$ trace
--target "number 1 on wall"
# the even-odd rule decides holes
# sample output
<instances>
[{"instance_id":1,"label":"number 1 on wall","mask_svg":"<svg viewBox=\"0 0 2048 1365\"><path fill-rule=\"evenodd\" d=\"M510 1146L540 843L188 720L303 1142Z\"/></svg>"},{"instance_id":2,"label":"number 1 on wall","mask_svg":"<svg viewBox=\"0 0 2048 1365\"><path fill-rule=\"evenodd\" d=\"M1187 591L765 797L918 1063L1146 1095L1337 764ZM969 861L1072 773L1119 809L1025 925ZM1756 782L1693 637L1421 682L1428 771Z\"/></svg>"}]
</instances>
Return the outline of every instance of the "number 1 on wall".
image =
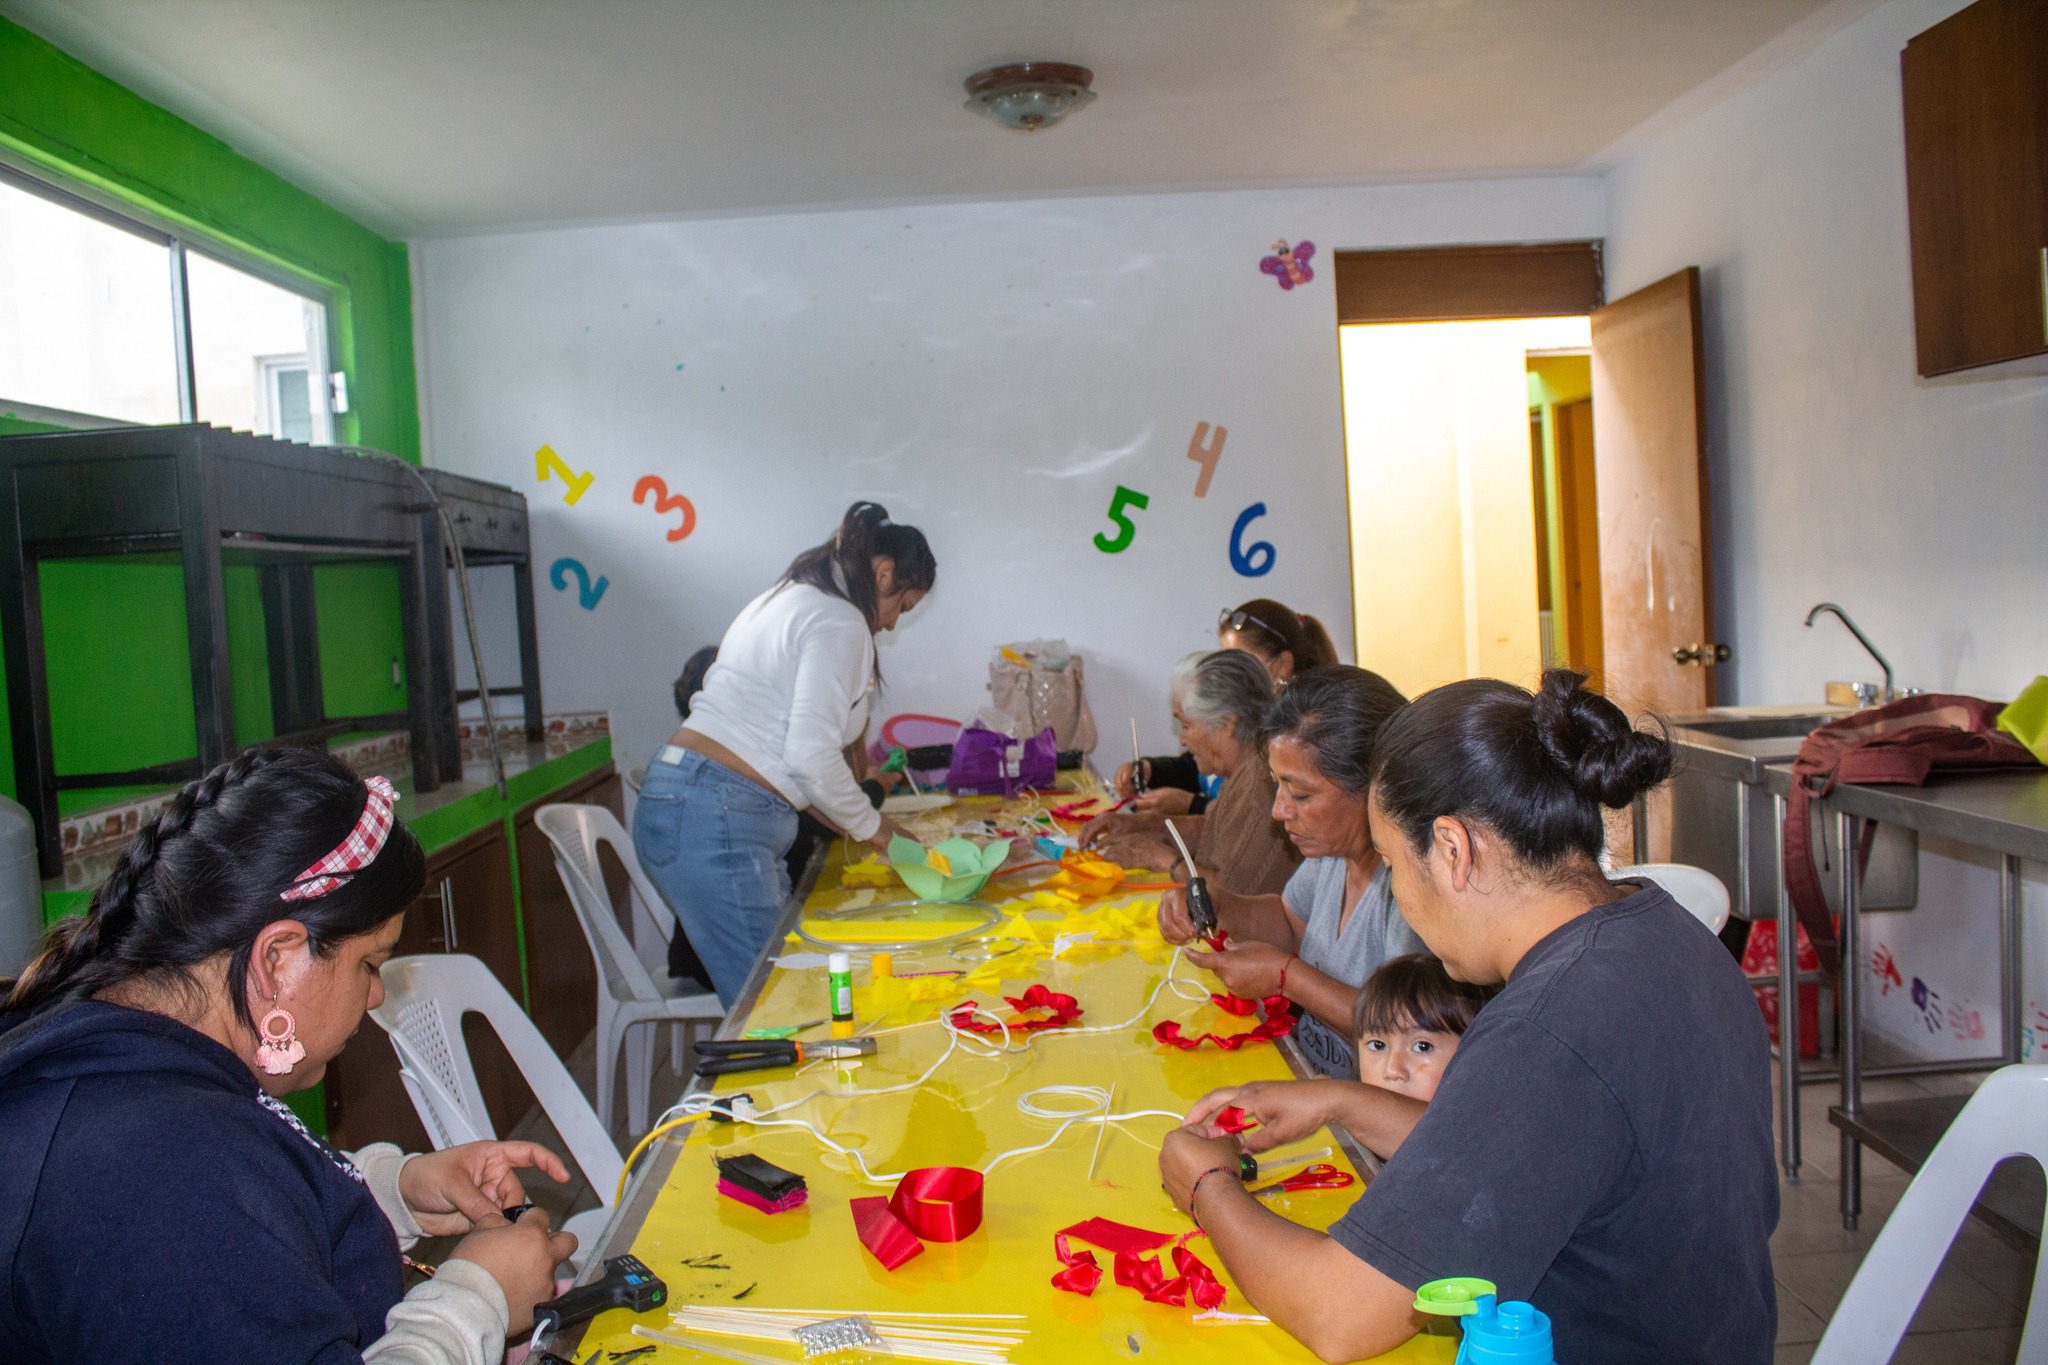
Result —
<instances>
[{"instance_id":1,"label":"number 1 on wall","mask_svg":"<svg viewBox=\"0 0 2048 1365\"><path fill-rule=\"evenodd\" d=\"M575 473L550 445L544 444L536 450L536 479L547 482L551 473L567 486L563 498L566 505L574 506L594 481L594 472Z\"/></svg>"}]
</instances>

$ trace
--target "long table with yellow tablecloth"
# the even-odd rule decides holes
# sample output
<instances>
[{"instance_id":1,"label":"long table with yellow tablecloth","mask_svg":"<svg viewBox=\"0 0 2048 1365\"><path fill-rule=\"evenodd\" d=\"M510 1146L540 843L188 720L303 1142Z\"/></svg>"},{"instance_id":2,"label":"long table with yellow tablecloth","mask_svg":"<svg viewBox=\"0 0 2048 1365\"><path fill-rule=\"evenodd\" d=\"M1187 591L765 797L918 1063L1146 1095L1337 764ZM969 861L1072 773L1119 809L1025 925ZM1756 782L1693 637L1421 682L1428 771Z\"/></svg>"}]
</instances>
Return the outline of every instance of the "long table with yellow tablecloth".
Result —
<instances>
[{"instance_id":1,"label":"long table with yellow tablecloth","mask_svg":"<svg viewBox=\"0 0 2048 1365\"><path fill-rule=\"evenodd\" d=\"M996 910L995 924L962 941L893 949L893 979L875 980L870 952L854 954L857 1027L876 1038L877 1054L849 1067L827 1062L718 1077L692 1088L727 1097L744 1092L760 1110L823 1092L776 1117L807 1120L835 1143L859 1152L878 1184L806 1130L699 1119L657 1138L638 1160L599 1249L606 1257L630 1250L669 1284L670 1303L638 1318L619 1309L594 1319L569 1357L646 1347L633 1322L672 1331L669 1311L690 1304L815 1311L820 1318L856 1313L1018 1314L1027 1334L1009 1355L1016 1363L1155 1358L1184 1362L1308 1362L1313 1356L1270 1322L1195 1321L1200 1309L1151 1302L1106 1274L1090 1297L1055 1288L1054 1233L1093 1216L1177 1236L1191 1228L1160 1187L1156 1147L1174 1120L1162 1115L1073 1124L1044 1150L1001 1160L986 1173L983 1226L959 1242L935 1242L891 1272L861 1245L848 1201L892 1192L895 1173L931 1166L984 1168L1002 1152L1047 1143L1060 1121L1021 1112L1019 1098L1047 1086L1104 1087L1113 1114L1180 1113L1217 1086L1301 1075L1302 1062L1287 1044L1181 1051L1154 1042L1153 1024L1177 1019L1187 1035L1241 1033L1252 1021L1228 1015L1207 999L1216 983L1180 959L1154 926L1158 889L1126 890L1140 872L1107 895L1045 867L991 880L978 899ZM919 923L895 924L886 906L909 895L875 860L847 861L844 844L829 849L718 1036L817 1022L830 1011L821 939L880 943L959 931L927 906ZM1074 996L1083 1013L1072 1029L1015 1034L1009 1051L956 1047L921 1085L885 1094L931 1070L952 1040L937 1016L969 998L1012 1018L1002 999L1036 983ZM808 1204L771 1215L717 1194L715 1158L750 1153L806 1177ZM1005 826L1091 791L1051 798L965 799L912 823L924 841ZM1270 1202L1285 1217L1319 1229L1336 1220L1360 1191L1351 1188L1279 1194ZM1346 1144L1326 1133L1266 1156L1268 1168L1321 1146L1338 1169L1359 1171ZM1455 1337L1431 1334L1381 1359L1447 1363L1455 1352ZM797 1344L727 1337L705 1339L756 1358L801 1360ZM1254 1314L1204 1238L1188 1242L1228 1288L1222 1314ZM639 1365L715 1359L679 1346L662 1345ZM1040 1095L1047 1109L1086 1109L1086 1099Z\"/></svg>"}]
</instances>

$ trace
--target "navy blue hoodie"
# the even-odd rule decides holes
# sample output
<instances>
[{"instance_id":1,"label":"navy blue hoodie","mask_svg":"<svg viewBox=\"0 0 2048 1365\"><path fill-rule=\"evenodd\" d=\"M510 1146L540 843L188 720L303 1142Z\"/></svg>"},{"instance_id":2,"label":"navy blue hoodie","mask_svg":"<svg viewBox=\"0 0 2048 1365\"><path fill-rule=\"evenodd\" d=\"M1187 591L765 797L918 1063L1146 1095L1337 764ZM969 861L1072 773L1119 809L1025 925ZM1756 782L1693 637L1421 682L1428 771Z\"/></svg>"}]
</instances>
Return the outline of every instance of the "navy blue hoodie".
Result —
<instances>
[{"instance_id":1,"label":"navy blue hoodie","mask_svg":"<svg viewBox=\"0 0 2048 1365\"><path fill-rule=\"evenodd\" d=\"M247 1065L220 1044L165 1016L95 1001L62 1004L26 1020L0 1018L0 1359L28 1365L62 1362L205 1362L209 1365L357 1364L402 1293L400 1251L393 1228L348 1160L303 1129L285 1106L262 1093Z\"/></svg>"}]
</instances>

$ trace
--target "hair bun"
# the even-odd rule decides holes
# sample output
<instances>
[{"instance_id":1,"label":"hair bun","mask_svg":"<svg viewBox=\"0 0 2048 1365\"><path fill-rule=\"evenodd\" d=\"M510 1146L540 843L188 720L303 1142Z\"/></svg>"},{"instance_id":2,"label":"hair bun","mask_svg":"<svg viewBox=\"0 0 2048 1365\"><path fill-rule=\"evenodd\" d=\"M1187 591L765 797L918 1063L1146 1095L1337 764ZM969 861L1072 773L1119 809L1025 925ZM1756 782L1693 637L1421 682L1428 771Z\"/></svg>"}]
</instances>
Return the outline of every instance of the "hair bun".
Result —
<instances>
[{"instance_id":1,"label":"hair bun","mask_svg":"<svg viewBox=\"0 0 2048 1365\"><path fill-rule=\"evenodd\" d=\"M1560 669L1547 671L1533 700L1530 716L1543 751L1568 777L1577 792L1610 808L1621 808L1668 777L1672 766L1672 749L1667 735L1637 729L1610 699L1587 688L1585 675Z\"/></svg>"}]
</instances>

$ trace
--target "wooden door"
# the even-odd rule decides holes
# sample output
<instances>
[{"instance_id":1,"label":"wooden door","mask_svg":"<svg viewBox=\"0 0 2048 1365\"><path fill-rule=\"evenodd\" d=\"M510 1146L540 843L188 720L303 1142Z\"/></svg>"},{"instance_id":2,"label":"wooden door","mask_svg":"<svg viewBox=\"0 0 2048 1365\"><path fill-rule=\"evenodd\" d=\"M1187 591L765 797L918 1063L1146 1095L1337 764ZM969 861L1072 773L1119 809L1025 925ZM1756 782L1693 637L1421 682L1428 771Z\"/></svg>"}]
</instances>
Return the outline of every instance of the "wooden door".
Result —
<instances>
[{"instance_id":1,"label":"wooden door","mask_svg":"<svg viewBox=\"0 0 2048 1365\"><path fill-rule=\"evenodd\" d=\"M595 1028L598 981L594 960L553 860L551 844L534 822L537 805L519 812L514 825L530 976L532 1018L553 1049L566 1059ZM607 770L572 788L550 796L547 800L603 806L623 818L623 785L616 773ZM606 864L607 879L615 906L627 904L625 874Z\"/></svg>"},{"instance_id":2,"label":"wooden door","mask_svg":"<svg viewBox=\"0 0 2048 1365\"><path fill-rule=\"evenodd\" d=\"M1712 616L1698 269L1691 266L1591 314L1592 395L1601 587L1601 651L1605 689L1627 712L1669 715L1700 710L1715 703L1714 668L1720 657ZM1650 856L1660 860L1668 850L1668 806L1652 800Z\"/></svg>"}]
</instances>

